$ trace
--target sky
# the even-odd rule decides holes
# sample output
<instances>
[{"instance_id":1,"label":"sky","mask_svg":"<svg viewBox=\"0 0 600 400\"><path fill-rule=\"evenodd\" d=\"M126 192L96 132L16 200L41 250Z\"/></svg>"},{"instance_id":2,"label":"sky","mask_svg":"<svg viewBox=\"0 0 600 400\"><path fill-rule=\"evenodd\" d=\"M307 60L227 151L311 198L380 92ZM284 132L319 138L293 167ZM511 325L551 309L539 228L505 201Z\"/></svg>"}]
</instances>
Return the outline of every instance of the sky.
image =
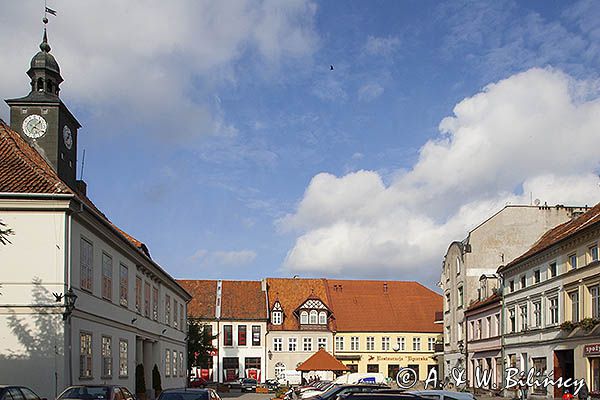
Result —
<instances>
[{"instance_id":1,"label":"sky","mask_svg":"<svg viewBox=\"0 0 600 400\"><path fill-rule=\"evenodd\" d=\"M443 257L450 242L464 239L472 228L508 204L529 204L533 198L549 204L592 205L600 201L599 157L600 139L600 1L323 1L190 1L48 0L58 16L49 16L48 38L62 73L61 97L82 124L78 138L78 176L88 182L88 195L115 224L148 245L153 258L175 277L193 279L256 279L282 276L415 280L433 288L439 279ZM42 38L43 1L2 1L0 28L1 98L19 97L28 94L27 68ZM0 117L8 122L8 107L0 105Z\"/></svg>"}]
</instances>

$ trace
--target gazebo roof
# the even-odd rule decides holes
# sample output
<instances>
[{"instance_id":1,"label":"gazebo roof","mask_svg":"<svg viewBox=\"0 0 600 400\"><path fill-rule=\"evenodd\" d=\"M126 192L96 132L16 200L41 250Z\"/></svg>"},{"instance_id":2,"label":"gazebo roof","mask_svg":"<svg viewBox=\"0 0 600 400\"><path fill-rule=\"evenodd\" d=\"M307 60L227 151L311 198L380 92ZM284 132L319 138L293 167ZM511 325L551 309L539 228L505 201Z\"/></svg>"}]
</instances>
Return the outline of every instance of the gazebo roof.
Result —
<instances>
[{"instance_id":1,"label":"gazebo roof","mask_svg":"<svg viewBox=\"0 0 600 400\"><path fill-rule=\"evenodd\" d=\"M336 358L325 350L326 349L321 348L296 368L297 371L301 371L305 372L310 371L347 371L350 369L342 363Z\"/></svg>"}]
</instances>

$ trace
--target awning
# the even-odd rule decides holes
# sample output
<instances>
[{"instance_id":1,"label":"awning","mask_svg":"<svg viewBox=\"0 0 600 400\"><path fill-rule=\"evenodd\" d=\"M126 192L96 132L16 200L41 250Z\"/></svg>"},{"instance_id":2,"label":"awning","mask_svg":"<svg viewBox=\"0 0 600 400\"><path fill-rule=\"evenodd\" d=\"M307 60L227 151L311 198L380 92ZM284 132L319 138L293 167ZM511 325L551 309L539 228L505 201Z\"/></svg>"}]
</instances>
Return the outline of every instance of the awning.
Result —
<instances>
[{"instance_id":1,"label":"awning","mask_svg":"<svg viewBox=\"0 0 600 400\"><path fill-rule=\"evenodd\" d=\"M314 354L296 368L297 371L307 372L308 371L347 371L350 369L343 364L336 358L322 348Z\"/></svg>"}]
</instances>

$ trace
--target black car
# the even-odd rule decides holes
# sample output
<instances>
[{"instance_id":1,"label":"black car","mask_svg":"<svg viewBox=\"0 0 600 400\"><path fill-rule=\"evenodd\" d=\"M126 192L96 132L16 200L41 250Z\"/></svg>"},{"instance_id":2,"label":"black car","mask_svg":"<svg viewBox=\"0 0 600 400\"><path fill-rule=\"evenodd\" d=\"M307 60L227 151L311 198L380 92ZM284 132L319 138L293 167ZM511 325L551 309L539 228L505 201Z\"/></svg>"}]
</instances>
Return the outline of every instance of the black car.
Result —
<instances>
[{"instance_id":1,"label":"black car","mask_svg":"<svg viewBox=\"0 0 600 400\"><path fill-rule=\"evenodd\" d=\"M184 389L169 389L162 391L160 395L157 400L221 400L220 396L219 396L215 390L207 388L206 389L192 388Z\"/></svg>"},{"instance_id":2,"label":"black car","mask_svg":"<svg viewBox=\"0 0 600 400\"><path fill-rule=\"evenodd\" d=\"M78 400L135 400L135 397L126 387L113 385L77 385L75 386L71 386L66 389L58 396L57 400L65 400L69 399Z\"/></svg>"},{"instance_id":3,"label":"black car","mask_svg":"<svg viewBox=\"0 0 600 400\"><path fill-rule=\"evenodd\" d=\"M4 386L0 386L0 400L47 400L46 398L42 399L30 389L26 387L20 386L11 386L8 385Z\"/></svg>"},{"instance_id":4,"label":"black car","mask_svg":"<svg viewBox=\"0 0 600 400\"><path fill-rule=\"evenodd\" d=\"M372 392L356 392L343 394L338 397L338 400L432 400L430 399L413 394L397 391L374 391Z\"/></svg>"},{"instance_id":5,"label":"black car","mask_svg":"<svg viewBox=\"0 0 600 400\"><path fill-rule=\"evenodd\" d=\"M381 390L389 389L389 387L384 385L362 384L346 384L342 385L335 385L331 387L327 390L320 394L307 399L316 400L335 400L339 396L350 393L363 392L373 392Z\"/></svg>"},{"instance_id":6,"label":"black car","mask_svg":"<svg viewBox=\"0 0 600 400\"><path fill-rule=\"evenodd\" d=\"M258 383L256 379L249 378L245 378L241 380L241 389L242 391L255 392L257 387Z\"/></svg>"}]
</instances>

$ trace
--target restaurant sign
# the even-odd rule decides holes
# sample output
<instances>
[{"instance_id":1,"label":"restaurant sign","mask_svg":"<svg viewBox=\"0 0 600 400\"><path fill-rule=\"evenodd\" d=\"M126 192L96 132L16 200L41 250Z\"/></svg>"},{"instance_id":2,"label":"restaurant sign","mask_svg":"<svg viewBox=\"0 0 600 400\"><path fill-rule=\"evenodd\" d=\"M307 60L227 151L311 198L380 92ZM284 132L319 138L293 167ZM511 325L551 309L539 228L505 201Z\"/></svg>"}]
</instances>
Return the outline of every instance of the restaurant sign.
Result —
<instances>
[{"instance_id":1,"label":"restaurant sign","mask_svg":"<svg viewBox=\"0 0 600 400\"><path fill-rule=\"evenodd\" d=\"M594 356L595 355L599 355L600 357L600 343L595 343L597 344L589 344L584 346L583 353L584 357Z\"/></svg>"}]
</instances>

